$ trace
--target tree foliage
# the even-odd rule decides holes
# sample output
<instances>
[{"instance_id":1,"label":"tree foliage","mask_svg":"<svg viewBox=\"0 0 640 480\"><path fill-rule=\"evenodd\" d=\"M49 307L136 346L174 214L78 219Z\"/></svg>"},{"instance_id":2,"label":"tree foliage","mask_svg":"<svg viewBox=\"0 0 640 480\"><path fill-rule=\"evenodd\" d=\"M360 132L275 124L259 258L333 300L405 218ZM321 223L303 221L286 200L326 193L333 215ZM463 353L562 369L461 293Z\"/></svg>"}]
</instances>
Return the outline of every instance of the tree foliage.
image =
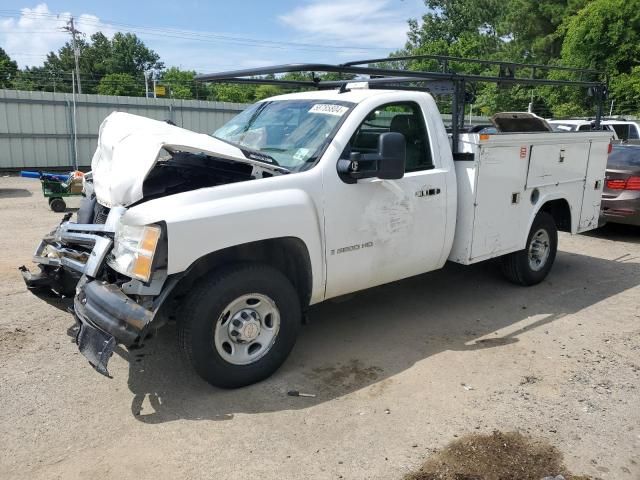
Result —
<instances>
[{"instance_id":1,"label":"tree foliage","mask_svg":"<svg viewBox=\"0 0 640 480\"><path fill-rule=\"evenodd\" d=\"M8 54L0 47L0 88L6 88L11 86L13 81L14 81L18 71L18 67L16 62L10 58Z\"/></svg>"},{"instance_id":2,"label":"tree foliage","mask_svg":"<svg viewBox=\"0 0 640 480\"><path fill-rule=\"evenodd\" d=\"M98 31L87 40L80 38L77 43L80 52L79 63L83 93L98 93L98 87L105 76L115 74L124 74L128 76L110 77L107 83L111 86L103 88L111 89L114 81L119 78L127 82L120 90L143 92L139 95L144 95L144 72L148 70L165 68L158 54L144 45L142 41L134 34L128 33L116 33L111 39ZM56 52L49 52L43 66L25 69L25 76L31 79L39 90L70 92L72 88L71 72L75 69L75 59L71 42L68 42ZM140 87L132 90L130 82L132 77Z\"/></svg>"},{"instance_id":3,"label":"tree foliage","mask_svg":"<svg viewBox=\"0 0 640 480\"><path fill-rule=\"evenodd\" d=\"M181 70L176 67L172 67L162 73L161 82L168 90L168 96L172 98L183 99L192 99L197 97L196 88L197 90L197 85L194 79L197 72Z\"/></svg>"},{"instance_id":4,"label":"tree foliage","mask_svg":"<svg viewBox=\"0 0 640 480\"><path fill-rule=\"evenodd\" d=\"M427 11L420 21L414 20L409 21L408 41L404 50L395 54L434 54L541 64L563 65L602 70L611 76L612 93L627 105L640 104L640 96L634 93L635 79L640 72L633 68L640 64L640 2L634 0L424 0ZM585 89L548 87L529 88L517 87L506 89L487 84L478 86L476 93L476 107L485 115L500 110L525 109L533 96L535 109L545 115L567 116L593 114L593 99L587 95ZM496 67L472 66L454 63L451 67L458 71L478 74L483 73L496 75ZM407 68L420 69L443 68L436 62L409 62ZM574 74L554 73L549 78L564 79L575 79Z\"/></svg>"},{"instance_id":5,"label":"tree foliage","mask_svg":"<svg viewBox=\"0 0 640 480\"><path fill-rule=\"evenodd\" d=\"M593 0L575 15L566 19L566 34L562 48L562 60L565 64L583 68L590 68L607 71L610 75L627 74L640 63L640 2L625 0Z\"/></svg>"},{"instance_id":6,"label":"tree foliage","mask_svg":"<svg viewBox=\"0 0 640 480\"><path fill-rule=\"evenodd\" d=\"M135 77L128 73L109 73L103 77L98 84L96 93L104 95L138 96L143 96L145 89Z\"/></svg>"}]
</instances>

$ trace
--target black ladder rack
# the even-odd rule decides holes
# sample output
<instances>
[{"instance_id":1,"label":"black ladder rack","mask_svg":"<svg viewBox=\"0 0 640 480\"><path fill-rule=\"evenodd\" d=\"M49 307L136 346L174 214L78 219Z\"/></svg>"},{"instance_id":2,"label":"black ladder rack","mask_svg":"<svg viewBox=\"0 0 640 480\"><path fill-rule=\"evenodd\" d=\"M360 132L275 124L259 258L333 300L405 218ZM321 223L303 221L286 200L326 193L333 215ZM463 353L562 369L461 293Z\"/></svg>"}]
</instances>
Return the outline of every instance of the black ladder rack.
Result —
<instances>
[{"instance_id":1,"label":"black ladder rack","mask_svg":"<svg viewBox=\"0 0 640 480\"><path fill-rule=\"evenodd\" d=\"M437 95L452 95L452 146L455 154L457 149L459 133L464 126L464 112L467 99L466 90L467 84L480 83L494 83L501 86L528 85L570 86L587 88L589 94L595 97L596 105L595 127L600 128L604 102L607 92L607 80L604 74L595 70L581 69L559 66L542 65L435 55L416 55L360 60L336 65L316 63L287 64L199 75L195 79L203 82L261 84L322 89L339 88L345 92L348 84L354 82L365 82L377 89L398 89L424 91ZM498 67L498 75L485 75L462 73L453 71L452 64L462 64ZM438 64L438 71L422 71L391 67L400 62L408 63L417 61L432 61ZM332 73L356 75L357 79L324 81L317 77L316 73ZM291 80L280 78L264 78L265 75L281 75L287 73L309 73L309 80ZM574 74L579 77L575 80L557 80L541 76L555 71ZM382 67L370 66L382 63Z\"/></svg>"}]
</instances>

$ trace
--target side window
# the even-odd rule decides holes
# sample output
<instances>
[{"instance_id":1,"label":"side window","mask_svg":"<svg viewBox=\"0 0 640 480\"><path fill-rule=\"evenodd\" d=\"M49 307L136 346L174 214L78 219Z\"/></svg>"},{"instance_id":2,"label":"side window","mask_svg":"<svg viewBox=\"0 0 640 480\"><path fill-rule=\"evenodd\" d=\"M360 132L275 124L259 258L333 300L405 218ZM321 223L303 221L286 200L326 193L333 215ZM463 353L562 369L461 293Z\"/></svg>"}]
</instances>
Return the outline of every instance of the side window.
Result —
<instances>
[{"instance_id":1,"label":"side window","mask_svg":"<svg viewBox=\"0 0 640 480\"><path fill-rule=\"evenodd\" d=\"M613 127L619 139L623 140L627 140L629 137L629 130L628 125L622 124L613 124Z\"/></svg>"},{"instance_id":2,"label":"side window","mask_svg":"<svg viewBox=\"0 0 640 480\"><path fill-rule=\"evenodd\" d=\"M578 128L579 131L591 131L592 129L591 125L587 124L588 125L583 125Z\"/></svg>"},{"instance_id":3,"label":"side window","mask_svg":"<svg viewBox=\"0 0 640 480\"><path fill-rule=\"evenodd\" d=\"M377 152L378 139L381 134L387 132L397 132L404 135L406 142L406 171L409 172L434 168L428 137L422 113L418 105L412 102L403 102L384 105L376 109L369 114L358 128L352 137L348 148L349 152L372 153Z\"/></svg>"},{"instance_id":4,"label":"side window","mask_svg":"<svg viewBox=\"0 0 640 480\"><path fill-rule=\"evenodd\" d=\"M629 124L629 139L636 140L640 138L637 125L633 124Z\"/></svg>"}]
</instances>

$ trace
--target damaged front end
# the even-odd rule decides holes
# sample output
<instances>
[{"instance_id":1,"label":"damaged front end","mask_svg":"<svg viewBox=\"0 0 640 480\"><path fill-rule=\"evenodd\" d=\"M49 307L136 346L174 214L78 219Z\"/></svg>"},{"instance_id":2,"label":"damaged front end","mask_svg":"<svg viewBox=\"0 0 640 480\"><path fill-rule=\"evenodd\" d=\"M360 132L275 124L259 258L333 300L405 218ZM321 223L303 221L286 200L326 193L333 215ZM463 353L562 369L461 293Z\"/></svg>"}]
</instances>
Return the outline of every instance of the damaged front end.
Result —
<instances>
[{"instance_id":1,"label":"damaged front end","mask_svg":"<svg viewBox=\"0 0 640 480\"><path fill-rule=\"evenodd\" d=\"M115 111L101 124L98 146L92 160L92 172L86 175L83 192L85 196L77 215L78 223L70 222L71 214L67 215L56 229L41 240L33 258L39 269L31 273L25 266L20 268L26 284L31 291L49 302L52 297L74 299L72 309L77 321L76 340L80 350L98 372L108 376L107 365L116 345L137 346L154 329L164 324L167 317L159 310L186 272L178 269L168 276L168 255L167 226L159 207L153 207L152 203L173 195L177 202L171 208L184 208L185 219L190 211L178 198L195 190L216 188L224 185L268 178L290 172L265 155L258 159L247 157L238 147L221 140L146 118ZM149 225L140 214L140 208L150 210L158 209Z\"/></svg>"},{"instance_id":2,"label":"damaged front end","mask_svg":"<svg viewBox=\"0 0 640 480\"><path fill-rule=\"evenodd\" d=\"M33 293L41 297L74 297L72 309L76 320L75 339L80 351L100 374L109 376L107 365L116 345L122 344L128 347L139 345L153 324L158 327L160 322L153 322L162 301L167 295L160 295L162 288L167 282L166 270L158 269L147 282L123 276L108 265L120 219L126 210L123 206L111 209L104 224L79 224L69 221L70 216L65 216L61 224L50 234L44 237L36 249L33 259L38 265L38 272L32 272L24 266L20 267L26 285Z\"/></svg>"}]
</instances>

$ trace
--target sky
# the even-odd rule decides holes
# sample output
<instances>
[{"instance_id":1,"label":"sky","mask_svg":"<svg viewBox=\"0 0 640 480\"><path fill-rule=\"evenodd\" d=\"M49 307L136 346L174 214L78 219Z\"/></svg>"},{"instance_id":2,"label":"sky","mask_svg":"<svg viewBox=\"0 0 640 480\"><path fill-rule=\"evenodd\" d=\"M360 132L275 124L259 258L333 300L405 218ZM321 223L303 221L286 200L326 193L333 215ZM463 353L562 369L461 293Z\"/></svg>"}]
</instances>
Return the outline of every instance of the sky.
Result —
<instances>
[{"instance_id":1,"label":"sky","mask_svg":"<svg viewBox=\"0 0 640 480\"><path fill-rule=\"evenodd\" d=\"M133 32L160 55L166 66L175 66L201 73L285 63L319 62L340 63L350 60L383 57L405 45L408 18L420 18L426 10L423 0L317 0L215 1L181 0L168 2L141 0L82 1L78 0L37 2L3 0L0 9L0 45L21 67L41 65L49 51L56 51L71 37L60 29L73 14L77 28L87 36L100 31L110 36L117 31Z\"/></svg>"}]
</instances>

